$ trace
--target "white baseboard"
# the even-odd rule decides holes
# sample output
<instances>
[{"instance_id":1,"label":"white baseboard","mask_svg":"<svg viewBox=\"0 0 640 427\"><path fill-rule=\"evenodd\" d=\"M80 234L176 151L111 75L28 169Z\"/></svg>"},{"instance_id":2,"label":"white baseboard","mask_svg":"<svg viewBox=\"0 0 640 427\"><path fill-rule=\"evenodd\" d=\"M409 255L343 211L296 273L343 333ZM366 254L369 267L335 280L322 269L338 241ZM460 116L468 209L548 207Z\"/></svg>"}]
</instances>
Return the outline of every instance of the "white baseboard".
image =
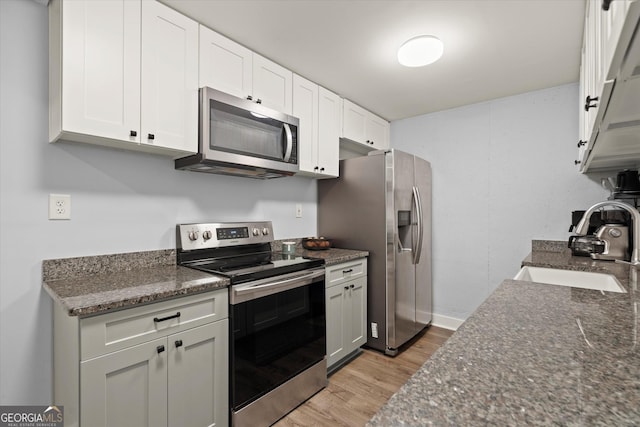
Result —
<instances>
[{"instance_id":1,"label":"white baseboard","mask_svg":"<svg viewBox=\"0 0 640 427\"><path fill-rule=\"evenodd\" d=\"M443 328L455 331L463 322L464 324L464 320L446 316L434 314L433 315L432 325Z\"/></svg>"}]
</instances>

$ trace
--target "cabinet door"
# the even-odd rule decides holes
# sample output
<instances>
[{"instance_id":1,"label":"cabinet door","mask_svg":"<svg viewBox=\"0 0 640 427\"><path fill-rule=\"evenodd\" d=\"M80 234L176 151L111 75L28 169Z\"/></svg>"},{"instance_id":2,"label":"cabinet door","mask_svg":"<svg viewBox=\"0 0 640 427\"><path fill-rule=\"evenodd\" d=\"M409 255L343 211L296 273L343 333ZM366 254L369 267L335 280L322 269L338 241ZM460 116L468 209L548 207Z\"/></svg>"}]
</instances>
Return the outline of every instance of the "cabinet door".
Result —
<instances>
[{"instance_id":1,"label":"cabinet door","mask_svg":"<svg viewBox=\"0 0 640 427\"><path fill-rule=\"evenodd\" d=\"M343 105L343 129L342 136L355 142L366 143L366 121L368 113L367 111L357 105L346 99L345 98Z\"/></svg>"},{"instance_id":2,"label":"cabinet door","mask_svg":"<svg viewBox=\"0 0 640 427\"><path fill-rule=\"evenodd\" d=\"M610 3L608 12L600 9L601 24L601 33L603 72L603 77L607 80L611 80L616 78L616 74L622 61L622 57L618 58L614 61L614 57L616 54L616 49L625 21L625 19L631 3L629 0L615 0ZM590 0L598 4L596 7L600 6L601 2L597 0ZM625 52L620 52L621 57Z\"/></svg>"},{"instance_id":3,"label":"cabinet door","mask_svg":"<svg viewBox=\"0 0 640 427\"><path fill-rule=\"evenodd\" d=\"M318 95L319 91L318 86L314 83L297 75L293 75L293 115L299 119L298 138L298 151L299 167L301 171L313 173L318 172L319 167L318 158Z\"/></svg>"},{"instance_id":4,"label":"cabinet door","mask_svg":"<svg viewBox=\"0 0 640 427\"><path fill-rule=\"evenodd\" d=\"M156 1L142 1L142 45L141 142L182 152L195 153L198 149L198 23Z\"/></svg>"},{"instance_id":5,"label":"cabinet door","mask_svg":"<svg viewBox=\"0 0 640 427\"><path fill-rule=\"evenodd\" d=\"M337 285L326 289L326 325L327 363L328 367L337 362L347 354L344 344L345 344L344 326L347 321L345 318L345 306L346 302L345 298L347 291L345 287L348 289L348 285Z\"/></svg>"},{"instance_id":6,"label":"cabinet door","mask_svg":"<svg viewBox=\"0 0 640 427\"><path fill-rule=\"evenodd\" d=\"M350 327L346 337L348 353L362 346L366 341L366 315L367 293L367 280L365 276L349 283L349 302L348 306L349 312L347 316L347 323Z\"/></svg>"},{"instance_id":7,"label":"cabinet door","mask_svg":"<svg viewBox=\"0 0 640 427\"><path fill-rule=\"evenodd\" d=\"M80 413L82 426L109 427L154 427L167 425L166 401L167 397L167 364L166 337L83 362L80 367Z\"/></svg>"},{"instance_id":8,"label":"cabinet door","mask_svg":"<svg viewBox=\"0 0 640 427\"><path fill-rule=\"evenodd\" d=\"M366 126L366 141L369 141L375 149L384 149L389 148L389 123L385 120L372 114L370 114L367 119Z\"/></svg>"},{"instance_id":9,"label":"cabinet door","mask_svg":"<svg viewBox=\"0 0 640 427\"><path fill-rule=\"evenodd\" d=\"M217 33L201 25L200 29L199 58L200 62L199 81L199 87L208 86L241 98L245 98L253 93L252 82L252 52L248 49Z\"/></svg>"},{"instance_id":10,"label":"cabinet door","mask_svg":"<svg viewBox=\"0 0 640 427\"><path fill-rule=\"evenodd\" d=\"M168 426L188 425L196 427L215 426L228 426L229 397L228 392L228 320L224 319L177 334L168 337L169 356L168 367Z\"/></svg>"},{"instance_id":11,"label":"cabinet door","mask_svg":"<svg viewBox=\"0 0 640 427\"><path fill-rule=\"evenodd\" d=\"M318 146L317 163L320 168L320 172L324 175L336 177L339 175L339 145L341 114L341 108L340 97L324 88L320 87L319 92L318 117L319 128L318 131Z\"/></svg>"},{"instance_id":12,"label":"cabinet door","mask_svg":"<svg viewBox=\"0 0 640 427\"><path fill-rule=\"evenodd\" d=\"M130 137L131 130L139 134L140 118L140 2L125 0L98 0L94 1L67 1L62 4L62 62L61 66L62 80L61 96L62 102L61 130L117 140L137 142L140 137Z\"/></svg>"},{"instance_id":13,"label":"cabinet door","mask_svg":"<svg viewBox=\"0 0 640 427\"><path fill-rule=\"evenodd\" d=\"M290 115L292 114L292 87L293 73L281 66L255 53L253 55L253 98L256 102L260 101L265 106Z\"/></svg>"}]
</instances>

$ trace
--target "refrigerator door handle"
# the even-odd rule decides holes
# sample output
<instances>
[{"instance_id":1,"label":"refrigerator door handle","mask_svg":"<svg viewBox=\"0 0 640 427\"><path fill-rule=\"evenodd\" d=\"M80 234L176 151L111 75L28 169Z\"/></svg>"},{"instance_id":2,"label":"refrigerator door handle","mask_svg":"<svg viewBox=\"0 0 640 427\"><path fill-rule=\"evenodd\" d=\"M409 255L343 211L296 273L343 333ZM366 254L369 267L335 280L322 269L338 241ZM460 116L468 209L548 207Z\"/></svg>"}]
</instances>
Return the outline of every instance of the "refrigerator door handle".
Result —
<instances>
[{"instance_id":1,"label":"refrigerator door handle","mask_svg":"<svg viewBox=\"0 0 640 427\"><path fill-rule=\"evenodd\" d=\"M398 252L412 252L412 249L410 248L405 248L402 244L400 240L399 236L396 235L396 237L398 244Z\"/></svg>"},{"instance_id":2,"label":"refrigerator door handle","mask_svg":"<svg viewBox=\"0 0 640 427\"><path fill-rule=\"evenodd\" d=\"M415 186L413 186L413 197L416 207L417 217L418 237L418 241L414 249L414 258L413 263L417 265L420 261L423 243L424 232L423 225L423 214L420 193L419 189Z\"/></svg>"}]
</instances>

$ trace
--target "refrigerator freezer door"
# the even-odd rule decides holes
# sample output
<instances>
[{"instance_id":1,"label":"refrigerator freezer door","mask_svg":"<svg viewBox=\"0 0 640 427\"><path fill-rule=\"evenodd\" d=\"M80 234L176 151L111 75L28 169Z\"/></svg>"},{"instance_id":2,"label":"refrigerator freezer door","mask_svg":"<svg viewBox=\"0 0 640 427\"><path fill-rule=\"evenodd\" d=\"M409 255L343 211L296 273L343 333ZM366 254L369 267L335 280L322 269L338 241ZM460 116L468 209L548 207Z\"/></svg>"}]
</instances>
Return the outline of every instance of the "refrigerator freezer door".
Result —
<instances>
[{"instance_id":1,"label":"refrigerator freezer door","mask_svg":"<svg viewBox=\"0 0 640 427\"><path fill-rule=\"evenodd\" d=\"M416 237L415 233L418 217L413 195L414 181L414 156L395 150L387 154L387 200L393 200L393 204L387 204L387 220L388 234L393 234L395 256L387 255L387 323L387 349L396 349L415 335L415 269L413 260L415 255ZM397 221L402 212L410 212L410 219L408 225L402 225Z\"/></svg>"}]
</instances>

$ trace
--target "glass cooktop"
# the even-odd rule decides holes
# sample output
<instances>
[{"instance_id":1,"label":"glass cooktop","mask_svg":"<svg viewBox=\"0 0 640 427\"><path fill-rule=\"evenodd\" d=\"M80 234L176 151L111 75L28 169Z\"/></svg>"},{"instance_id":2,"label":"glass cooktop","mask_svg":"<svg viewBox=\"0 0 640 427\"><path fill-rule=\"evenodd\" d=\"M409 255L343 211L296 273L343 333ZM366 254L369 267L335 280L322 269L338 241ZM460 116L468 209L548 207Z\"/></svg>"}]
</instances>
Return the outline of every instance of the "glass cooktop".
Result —
<instances>
[{"instance_id":1,"label":"glass cooktop","mask_svg":"<svg viewBox=\"0 0 640 427\"><path fill-rule=\"evenodd\" d=\"M226 277L230 279L232 284L236 284L258 279L270 277L317 267L324 265L324 260L300 256L271 252L259 252L250 254L220 258L199 260L183 264L192 268Z\"/></svg>"}]
</instances>

